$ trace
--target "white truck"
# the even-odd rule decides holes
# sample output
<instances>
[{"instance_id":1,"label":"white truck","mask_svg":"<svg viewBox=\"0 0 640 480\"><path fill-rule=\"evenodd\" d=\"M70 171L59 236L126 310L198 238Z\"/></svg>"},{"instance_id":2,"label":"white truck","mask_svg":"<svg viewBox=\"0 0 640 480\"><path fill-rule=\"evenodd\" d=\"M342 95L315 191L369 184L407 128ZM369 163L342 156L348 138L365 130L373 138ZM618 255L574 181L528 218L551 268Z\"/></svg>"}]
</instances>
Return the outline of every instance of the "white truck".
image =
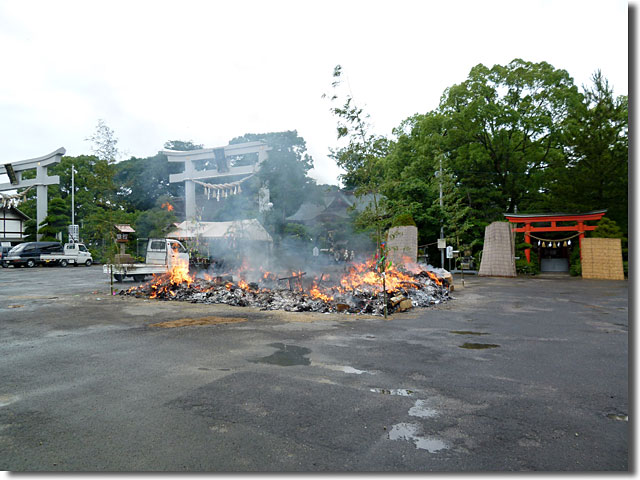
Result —
<instances>
[{"instance_id":1,"label":"white truck","mask_svg":"<svg viewBox=\"0 0 640 480\"><path fill-rule=\"evenodd\" d=\"M40 254L40 263L53 263L65 268L69 264L76 266L82 264L87 266L91 266L93 262L92 256L84 244L80 243L65 243L62 253Z\"/></svg>"},{"instance_id":2,"label":"white truck","mask_svg":"<svg viewBox=\"0 0 640 480\"><path fill-rule=\"evenodd\" d=\"M145 261L144 263L116 263L103 265L103 272L110 275L113 272L113 277L117 282L121 282L127 277L133 277L134 281L142 282L147 275L167 273L174 265L180 264L189 263L189 255L182 243L176 240L166 239L148 239Z\"/></svg>"}]
</instances>

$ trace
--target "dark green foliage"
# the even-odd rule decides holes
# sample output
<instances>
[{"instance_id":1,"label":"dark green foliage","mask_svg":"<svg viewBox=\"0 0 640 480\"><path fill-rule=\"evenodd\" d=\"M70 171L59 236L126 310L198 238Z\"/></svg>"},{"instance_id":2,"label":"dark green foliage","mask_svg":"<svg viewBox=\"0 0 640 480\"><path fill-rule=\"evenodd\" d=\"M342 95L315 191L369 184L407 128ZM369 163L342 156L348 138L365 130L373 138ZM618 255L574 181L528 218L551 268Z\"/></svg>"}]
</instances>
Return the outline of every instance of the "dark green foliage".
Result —
<instances>
[{"instance_id":1,"label":"dark green foliage","mask_svg":"<svg viewBox=\"0 0 640 480\"><path fill-rule=\"evenodd\" d=\"M598 238L624 238L624 234L615 221L605 216L599 220L596 230L595 228L590 236Z\"/></svg>"},{"instance_id":2,"label":"dark green foliage","mask_svg":"<svg viewBox=\"0 0 640 480\"><path fill-rule=\"evenodd\" d=\"M623 264L625 267L625 274L627 274L628 268L628 239L615 221L605 216L601 218L596 229L590 233L592 237L601 238L621 238L621 245L623 260Z\"/></svg>"},{"instance_id":3,"label":"dark green foliage","mask_svg":"<svg viewBox=\"0 0 640 480\"><path fill-rule=\"evenodd\" d=\"M205 147L201 144L195 144L191 141L171 140L164 143L164 148L168 150L181 151L186 151L197 150Z\"/></svg>"},{"instance_id":4,"label":"dark green foliage","mask_svg":"<svg viewBox=\"0 0 640 480\"><path fill-rule=\"evenodd\" d=\"M70 222L70 213L64 200L60 198L53 198L48 203L48 214L41 223L38 232L41 236L41 241L57 241L56 236L60 233L65 233ZM64 235L62 240L65 240Z\"/></svg>"},{"instance_id":5,"label":"dark green foliage","mask_svg":"<svg viewBox=\"0 0 640 480\"><path fill-rule=\"evenodd\" d=\"M141 212L136 218L134 227L138 238L164 238L170 231L175 229L173 223L177 220L175 215L173 213L159 207L155 207L151 209Z\"/></svg>"},{"instance_id":6,"label":"dark green foliage","mask_svg":"<svg viewBox=\"0 0 640 480\"><path fill-rule=\"evenodd\" d=\"M576 242L576 244L572 250L570 257L570 269L569 271L571 276L581 276L581 269L580 250L579 246Z\"/></svg>"},{"instance_id":7,"label":"dark green foliage","mask_svg":"<svg viewBox=\"0 0 640 480\"><path fill-rule=\"evenodd\" d=\"M295 223L286 223L283 229L283 234L286 236L293 237L300 240L305 241L311 241L311 236L307 228L303 225Z\"/></svg>"},{"instance_id":8,"label":"dark green foliage","mask_svg":"<svg viewBox=\"0 0 640 480\"><path fill-rule=\"evenodd\" d=\"M546 183L549 194L545 196L547 208L553 211L572 211L583 212L607 208L607 217L619 224L625 233L628 229L628 96L614 97L612 89L599 70L592 76L592 86L584 88L585 92L581 102L573 107L565 124L563 142L565 155L562 162L551 164L549 171L550 177Z\"/></svg>"},{"instance_id":9,"label":"dark green foliage","mask_svg":"<svg viewBox=\"0 0 640 480\"><path fill-rule=\"evenodd\" d=\"M626 96L616 97L599 71L593 77L593 84L579 91L568 73L545 62L536 63L515 59L507 65L495 65L490 68L480 64L473 68L464 82L446 89L437 110L407 118L394 131L395 141L387 141L367 135L366 117L353 103L351 96L333 111L342 121L338 123L338 137L350 138L349 146L335 151L333 157L347 172L343 179L346 184L362 189L375 189L386 197L386 215L411 212L419 231L420 243L431 243L438 237L441 223L448 241L460 245L471 245L475 251L481 246L485 228L490 222L503 219L503 214L517 211L530 213L581 212L607 208L610 216L627 232L628 199L628 100ZM439 207L439 186L443 185L443 207ZM336 69L334 86L339 85L341 69ZM443 165L443 177L437 177L441 161Z\"/></svg>"},{"instance_id":10,"label":"dark green foliage","mask_svg":"<svg viewBox=\"0 0 640 480\"><path fill-rule=\"evenodd\" d=\"M183 195L184 188L182 184L169 184L169 175L179 173L183 167L179 162L170 163L164 154L159 153L153 157L141 158L134 157L116 164L115 181L118 185L118 196L120 203L124 204L129 211L138 210L148 210L155 207L158 199L163 196L176 197Z\"/></svg>"},{"instance_id":11,"label":"dark green foliage","mask_svg":"<svg viewBox=\"0 0 640 480\"><path fill-rule=\"evenodd\" d=\"M417 226L411 214L409 213L402 213L395 216L392 221L391 227L408 226Z\"/></svg>"},{"instance_id":12,"label":"dark green foliage","mask_svg":"<svg viewBox=\"0 0 640 480\"><path fill-rule=\"evenodd\" d=\"M35 218L31 218L26 221L24 225L25 241L28 242L37 240L37 221Z\"/></svg>"},{"instance_id":13,"label":"dark green foliage","mask_svg":"<svg viewBox=\"0 0 640 480\"><path fill-rule=\"evenodd\" d=\"M308 199L315 186L315 181L308 176L308 172L313 166L313 160L307 152L305 140L295 131L290 131L266 133L262 134L247 134L233 139L228 143L233 144L256 141L264 141L271 149L268 153L268 159L263 162L256 177L248 181L246 186L252 194L236 196L241 198L233 199L239 202L231 210L236 212L240 211L249 212L253 216L257 216L257 193L261 184L265 184L269 187L270 201L273 205L273 209L266 217L266 223L272 231L283 230L286 217L295 213L304 200ZM243 184L243 193L246 185Z\"/></svg>"},{"instance_id":14,"label":"dark green foliage","mask_svg":"<svg viewBox=\"0 0 640 480\"><path fill-rule=\"evenodd\" d=\"M536 275L540 273L539 260L531 244L524 242L522 242L515 245L515 256L519 257L516 261L516 271L519 273L531 275ZM528 263L525 254L525 249L530 248L530 260Z\"/></svg>"}]
</instances>

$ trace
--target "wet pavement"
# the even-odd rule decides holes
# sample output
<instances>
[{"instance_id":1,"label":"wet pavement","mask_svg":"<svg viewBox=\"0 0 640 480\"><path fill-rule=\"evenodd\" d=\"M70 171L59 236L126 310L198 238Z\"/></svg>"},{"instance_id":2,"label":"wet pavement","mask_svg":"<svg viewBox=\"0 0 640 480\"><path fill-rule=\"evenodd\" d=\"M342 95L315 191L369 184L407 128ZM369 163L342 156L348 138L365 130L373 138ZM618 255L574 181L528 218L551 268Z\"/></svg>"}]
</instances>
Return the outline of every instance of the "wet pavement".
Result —
<instances>
[{"instance_id":1,"label":"wet pavement","mask_svg":"<svg viewBox=\"0 0 640 480\"><path fill-rule=\"evenodd\" d=\"M335 314L268 312L250 308L153 301L110 295L108 283L100 267L0 269L0 470L21 471L461 471L623 471L628 469L628 282L590 281L567 277L502 279L465 276L465 288L456 277L455 300L433 308L411 310L389 318Z\"/></svg>"}]
</instances>

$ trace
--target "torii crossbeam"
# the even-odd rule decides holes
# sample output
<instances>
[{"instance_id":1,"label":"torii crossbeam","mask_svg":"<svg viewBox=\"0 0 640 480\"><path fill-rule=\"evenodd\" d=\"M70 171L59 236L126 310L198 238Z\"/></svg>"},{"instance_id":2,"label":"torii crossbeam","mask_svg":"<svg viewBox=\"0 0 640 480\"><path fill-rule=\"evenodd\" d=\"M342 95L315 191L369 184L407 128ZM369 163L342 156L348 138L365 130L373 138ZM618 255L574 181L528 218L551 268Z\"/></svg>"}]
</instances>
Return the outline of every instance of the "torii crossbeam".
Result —
<instances>
[{"instance_id":1,"label":"torii crossbeam","mask_svg":"<svg viewBox=\"0 0 640 480\"><path fill-rule=\"evenodd\" d=\"M41 157L14 162L6 163L0 165L0 174L8 174L11 182L0 184L0 191L6 191L33 186L37 186L37 222L38 228L47 215L48 202L47 195L47 185L59 184L60 179L59 176L49 176L47 172L48 167L52 165L60 162L62 157L67 151L62 147L47 155ZM36 178L23 180L22 175L23 171L36 169ZM37 234L37 240L41 238L41 234Z\"/></svg>"},{"instance_id":2,"label":"torii crossbeam","mask_svg":"<svg viewBox=\"0 0 640 480\"><path fill-rule=\"evenodd\" d=\"M183 162L185 167L184 172L170 175L169 179L170 183L184 182L185 192L185 215L187 220L194 220L196 216L195 181L214 178L243 175L247 176L253 174L258 165L268 158L268 151L272 149L266 143L259 141L255 141L214 148L210 148L187 151L164 150L160 152L168 157L168 162ZM230 167L228 161L228 157L247 154L258 153L258 161L256 165ZM214 160L217 165L217 169L201 170L196 170L193 161Z\"/></svg>"}]
</instances>

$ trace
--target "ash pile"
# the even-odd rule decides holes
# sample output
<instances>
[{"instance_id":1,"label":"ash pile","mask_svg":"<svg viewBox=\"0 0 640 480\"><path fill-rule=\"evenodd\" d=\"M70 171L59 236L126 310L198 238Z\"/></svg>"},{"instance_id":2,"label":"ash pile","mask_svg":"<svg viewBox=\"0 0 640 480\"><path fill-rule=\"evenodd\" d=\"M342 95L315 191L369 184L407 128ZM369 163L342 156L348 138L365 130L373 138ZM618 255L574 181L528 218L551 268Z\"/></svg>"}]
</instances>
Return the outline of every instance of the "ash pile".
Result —
<instances>
[{"instance_id":1,"label":"ash pile","mask_svg":"<svg viewBox=\"0 0 640 480\"><path fill-rule=\"evenodd\" d=\"M351 265L346 272L313 276L303 272L294 272L284 276L268 272L243 272L234 274L208 274L190 275L187 269L174 268L166 274L154 276L153 280L139 286L120 291L120 295L197 303L258 307L263 310L281 310L295 312L341 313L383 315L385 303L382 277L370 263ZM386 272L384 280L387 292L386 301L388 313L404 311L414 307L426 307L450 300L449 283L426 266L413 264L410 271L391 270ZM250 277L254 281L247 282Z\"/></svg>"}]
</instances>

